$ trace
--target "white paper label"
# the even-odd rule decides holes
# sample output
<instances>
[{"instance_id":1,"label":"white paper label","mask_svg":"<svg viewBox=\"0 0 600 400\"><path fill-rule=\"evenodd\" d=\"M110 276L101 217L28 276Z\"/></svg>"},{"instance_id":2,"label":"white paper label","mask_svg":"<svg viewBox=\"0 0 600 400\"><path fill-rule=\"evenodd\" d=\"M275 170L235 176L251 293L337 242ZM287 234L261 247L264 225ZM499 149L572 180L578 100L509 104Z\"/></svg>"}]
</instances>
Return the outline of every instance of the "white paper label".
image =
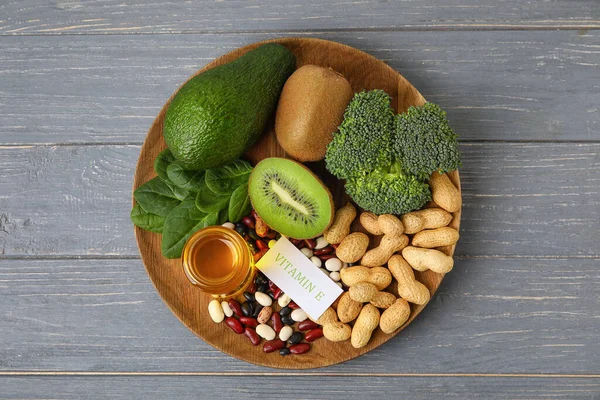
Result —
<instances>
[{"instance_id":1,"label":"white paper label","mask_svg":"<svg viewBox=\"0 0 600 400\"><path fill-rule=\"evenodd\" d=\"M277 242L256 264L257 268L262 272L309 315L313 319L318 319L324 312L343 292L338 286L286 238L282 237Z\"/></svg>"}]
</instances>

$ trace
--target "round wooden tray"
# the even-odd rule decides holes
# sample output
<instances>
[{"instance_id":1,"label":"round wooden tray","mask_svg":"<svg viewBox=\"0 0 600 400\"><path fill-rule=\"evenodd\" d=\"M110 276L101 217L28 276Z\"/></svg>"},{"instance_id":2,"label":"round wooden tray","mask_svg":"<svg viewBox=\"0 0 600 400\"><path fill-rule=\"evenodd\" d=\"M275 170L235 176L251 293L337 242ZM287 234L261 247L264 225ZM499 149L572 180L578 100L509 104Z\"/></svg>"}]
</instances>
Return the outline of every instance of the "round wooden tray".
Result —
<instances>
[{"instance_id":1,"label":"round wooden tray","mask_svg":"<svg viewBox=\"0 0 600 400\"><path fill-rule=\"evenodd\" d=\"M242 360L264 366L289 369L303 369L327 366L355 358L383 344L411 323L425 306L411 305L411 315L405 325L392 334L385 334L377 328L368 345L360 349L353 348L349 342L334 343L321 339L313 343L311 351L307 354L282 357L276 352L266 355L262 350L262 346L252 346L246 338L236 334L223 324L214 324L208 316L207 307L210 298L191 285L185 277L180 259L170 260L161 256L160 235L135 227L135 233L142 260L152 281L163 300L184 325L206 342L224 352ZM282 44L296 55L297 67L307 64L314 64L331 68L343 74L351 84L354 91L369 90L377 88L384 90L393 97L393 106L402 113L411 105L422 105L426 100L406 79L383 62L357 49L335 42L309 38L285 38L256 43L237 49L215 60L196 72L193 76L214 67L231 61L266 42L276 42ZM134 177L134 189L154 177L153 162L158 153L166 148L162 133L164 117L172 96L163 107L150 129L141 150ZM271 123L267 131L246 156L253 164L269 156L285 156L285 152L278 145ZM328 174L321 162L307 165L331 188L337 207L349 201L344 192L343 185ZM416 272L417 279L427 286L433 296L444 276L427 270L423 273ZM450 226L458 229L460 224L460 211L455 214ZM449 175L454 183L460 189L460 180L457 170ZM453 256L454 246L444 251Z\"/></svg>"}]
</instances>

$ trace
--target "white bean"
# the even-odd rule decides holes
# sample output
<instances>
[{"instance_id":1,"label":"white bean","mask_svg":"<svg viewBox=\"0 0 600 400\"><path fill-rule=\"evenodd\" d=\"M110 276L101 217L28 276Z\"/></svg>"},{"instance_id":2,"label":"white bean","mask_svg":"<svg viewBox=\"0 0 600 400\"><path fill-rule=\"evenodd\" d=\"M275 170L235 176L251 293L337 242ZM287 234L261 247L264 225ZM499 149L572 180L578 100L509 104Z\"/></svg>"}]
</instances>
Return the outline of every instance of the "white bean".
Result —
<instances>
[{"instance_id":1,"label":"white bean","mask_svg":"<svg viewBox=\"0 0 600 400\"><path fill-rule=\"evenodd\" d=\"M311 256L313 257L310 257L310 261L315 265L318 267L320 267L322 266L322 262L321 259L315 256Z\"/></svg>"},{"instance_id":2,"label":"white bean","mask_svg":"<svg viewBox=\"0 0 600 400\"><path fill-rule=\"evenodd\" d=\"M337 258L330 258L332 259L328 259L325 263L325 268L329 271L333 272L335 271L339 271L342 267L342 262Z\"/></svg>"},{"instance_id":3,"label":"white bean","mask_svg":"<svg viewBox=\"0 0 600 400\"><path fill-rule=\"evenodd\" d=\"M230 317L233 315L233 311L229 305L227 301L222 301L221 304L222 309L225 316Z\"/></svg>"},{"instance_id":4,"label":"white bean","mask_svg":"<svg viewBox=\"0 0 600 400\"><path fill-rule=\"evenodd\" d=\"M272 301L271 297L264 293L260 292L256 292L255 295L255 300L261 305L267 307L265 306L270 306L272 305Z\"/></svg>"},{"instance_id":5,"label":"white bean","mask_svg":"<svg viewBox=\"0 0 600 400\"><path fill-rule=\"evenodd\" d=\"M208 307L208 311L211 318L215 323L219 323L223 321L225 317L224 313L218 300L213 300L209 302Z\"/></svg>"},{"instance_id":6,"label":"white bean","mask_svg":"<svg viewBox=\"0 0 600 400\"><path fill-rule=\"evenodd\" d=\"M224 226L222 227L228 228L233 230L235 228L235 224L234 224L231 222L227 222L221 225Z\"/></svg>"},{"instance_id":7,"label":"white bean","mask_svg":"<svg viewBox=\"0 0 600 400\"><path fill-rule=\"evenodd\" d=\"M334 281L336 282L340 281L340 273L336 271L329 273L329 277Z\"/></svg>"},{"instance_id":8,"label":"white bean","mask_svg":"<svg viewBox=\"0 0 600 400\"><path fill-rule=\"evenodd\" d=\"M280 330L279 335L279 339L285 342L286 341L291 337L294 331L293 332L293 328L287 325Z\"/></svg>"},{"instance_id":9,"label":"white bean","mask_svg":"<svg viewBox=\"0 0 600 400\"><path fill-rule=\"evenodd\" d=\"M342 283L338 281L334 283L339 287L342 288Z\"/></svg>"},{"instance_id":10,"label":"white bean","mask_svg":"<svg viewBox=\"0 0 600 400\"><path fill-rule=\"evenodd\" d=\"M283 307L287 306L291 301L291 297L286 294L282 294L278 299L278 303L280 307Z\"/></svg>"},{"instance_id":11,"label":"white bean","mask_svg":"<svg viewBox=\"0 0 600 400\"><path fill-rule=\"evenodd\" d=\"M316 244L315 248L316 250L321 249L325 247L329 244L326 239L322 236L316 239Z\"/></svg>"},{"instance_id":12,"label":"white bean","mask_svg":"<svg viewBox=\"0 0 600 400\"><path fill-rule=\"evenodd\" d=\"M271 340L275 339L276 335L275 331L268 325L264 324L259 324L256 328L256 333L261 337L267 340Z\"/></svg>"},{"instance_id":13,"label":"white bean","mask_svg":"<svg viewBox=\"0 0 600 400\"><path fill-rule=\"evenodd\" d=\"M299 308L292 311L291 316L292 319L297 322L301 322L307 319L308 318L306 312L300 308Z\"/></svg>"},{"instance_id":14,"label":"white bean","mask_svg":"<svg viewBox=\"0 0 600 400\"><path fill-rule=\"evenodd\" d=\"M300 250L307 258L311 258L313 256L313 252L310 248L306 247Z\"/></svg>"}]
</instances>

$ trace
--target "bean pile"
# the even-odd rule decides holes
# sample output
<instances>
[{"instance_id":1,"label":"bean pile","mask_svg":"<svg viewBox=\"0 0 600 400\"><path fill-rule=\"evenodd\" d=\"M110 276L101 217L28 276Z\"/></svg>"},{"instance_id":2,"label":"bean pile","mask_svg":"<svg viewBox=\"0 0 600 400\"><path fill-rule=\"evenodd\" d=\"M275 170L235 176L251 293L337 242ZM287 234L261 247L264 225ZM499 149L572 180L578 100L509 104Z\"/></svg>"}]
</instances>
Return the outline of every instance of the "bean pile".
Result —
<instances>
[{"instance_id":1,"label":"bean pile","mask_svg":"<svg viewBox=\"0 0 600 400\"><path fill-rule=\"evenodd\" d=\"M307 353L311 348L310 343L322 337L323 333L322 327L309 319L307 315L296 303L261 272L257 271L255 278L243 295L243 302L233 298L226 301L211 300L208 307L211 318L216 323L223 322L236 333L245 335L253 346L258 346L264 338L263 351L267 353L278 351L281 356ZM281 236L278 232L271 230L253 210L250 215L244 217L239 224L225 223L223 226L236 230L248 243L254 254L254 262L258 261ZM341 285L338 271L343 267L343 263L335 257L335 248L322 237L308 240L289 239L293 244L316 265L326 273L339 285Z\"/></svg>"}]
</instances>

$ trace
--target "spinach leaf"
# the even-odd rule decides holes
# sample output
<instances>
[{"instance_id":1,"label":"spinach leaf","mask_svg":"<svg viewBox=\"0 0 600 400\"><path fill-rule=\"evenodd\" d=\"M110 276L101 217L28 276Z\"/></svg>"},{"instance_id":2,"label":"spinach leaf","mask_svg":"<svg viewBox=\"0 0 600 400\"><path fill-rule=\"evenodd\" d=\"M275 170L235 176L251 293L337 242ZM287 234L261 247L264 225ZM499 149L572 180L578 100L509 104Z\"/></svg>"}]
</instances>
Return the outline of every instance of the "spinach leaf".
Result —
<instances>
[{"instance_id":1,"label":"spinach leaf","mask_svg":"<svg viewBox=\"0 0 600 400\"><path fill-rule=\"evenodd\" d=\"M252 169L251 165L247 161L238 159L231 163L220 167L209 169L206 172L206 184L213 193L223 195L230 195L238 186L247 182Z\"/></svg>"},{"instance_id":2,"label":"spinach leaf","mask_svg":"<svg viewBox=\"0 0 600 400\"><path fill-rule=\"evenodd\" d=\"M175 157L174 157L171 152L168 148L162 151L157 157L154 162L154 169L158 176L165 181L169 180L167 173L167 169L170 164L175 161Z\"/></svg>"},{"instance_id":3,"label":"spinach leaf","mask_svg":"<svg viewBox=\"0 0 600 400\"><path fill-rule=\"evenodd\" d=\"M177 258L181 257L183 248L188 238L194 233L200 229L210 225L215 225L218 219L218 213L213 213L207 214L197 209L195 205L195 198L191 195L182 202L167 215L163 228L163 234L161 248L163 255L167 258Z\"/></svg>"},{"instance_id":4,"label":"spinach leaf","mask_svg":"<svg viewBox=\"0 0 600 400\"><path fill-rule=\"evenodd\" d=\"M154 232L158 233L162 233L163 226L165 218L158 215L149 213L145 211L141 208L139 204L136 204L133 208L131 212L130 217L133 223L137 226L143 229Z\"/></svg>"},{"instance_id":5,"label":"spinach leaf","mask_svg":"<svg viewBox=\"0 0 600 400\"><path fill-rule=\"evenodd\" d=\"M251 210L251 206L250 199L248 195L248 183L246 183L241 185L237 187L231 196L228 209L229 219L230 222L237 222L241 220L243 216L247 215Z\"/></svg>"},{"instance_id":6,"label":"spinach leaf","mask_svg":"<svg viewBox=\"0 0 600 400\"><path fill-rule=\"evenodd\" d=\"M183 197L183 192L171 184L166 183L158 177L156 177L137 188L134 192L134 197L142 209L148 213L157 215L161 217L166 217L173 208L179 205Z\"/></svg>"},{"instance_id":7,"label":"spinach leaf","mask_svg":"<svg viewBox=\"0 0 600 400\"><path fill-rule=\"evenodd\" d=\"M168 165L166 172L169 180L177 186L186 190L195 191L199 191L204 184L205 176L205 170L186 170L176 161L175 161Z\"/></svg>"},{"instance_id":8,"label":"spinach leaf","mask_svg":"<svg viewBox=\"0 0 600 400\"><path fill-rule=\"evenodd\" d=\"M227 209L231 197L227 195L223 196L215 194L206 187L198 192L195 201L196 207L200 210L207 213L215 212L219 212L220 210Z\"/></svg>"},{"instance_id":9,"label":"spinach leaf","mask_svg":"<svg viewBox=\"0 0 600 400\"><path fill-rule=\"evenodd\" d=\"M229 215L228 211L228 207L224 207L218 214L218 219L217 224L220 225L225 224L223 223L228 222L228 215Z\"/></svg>"}]
</instances>

